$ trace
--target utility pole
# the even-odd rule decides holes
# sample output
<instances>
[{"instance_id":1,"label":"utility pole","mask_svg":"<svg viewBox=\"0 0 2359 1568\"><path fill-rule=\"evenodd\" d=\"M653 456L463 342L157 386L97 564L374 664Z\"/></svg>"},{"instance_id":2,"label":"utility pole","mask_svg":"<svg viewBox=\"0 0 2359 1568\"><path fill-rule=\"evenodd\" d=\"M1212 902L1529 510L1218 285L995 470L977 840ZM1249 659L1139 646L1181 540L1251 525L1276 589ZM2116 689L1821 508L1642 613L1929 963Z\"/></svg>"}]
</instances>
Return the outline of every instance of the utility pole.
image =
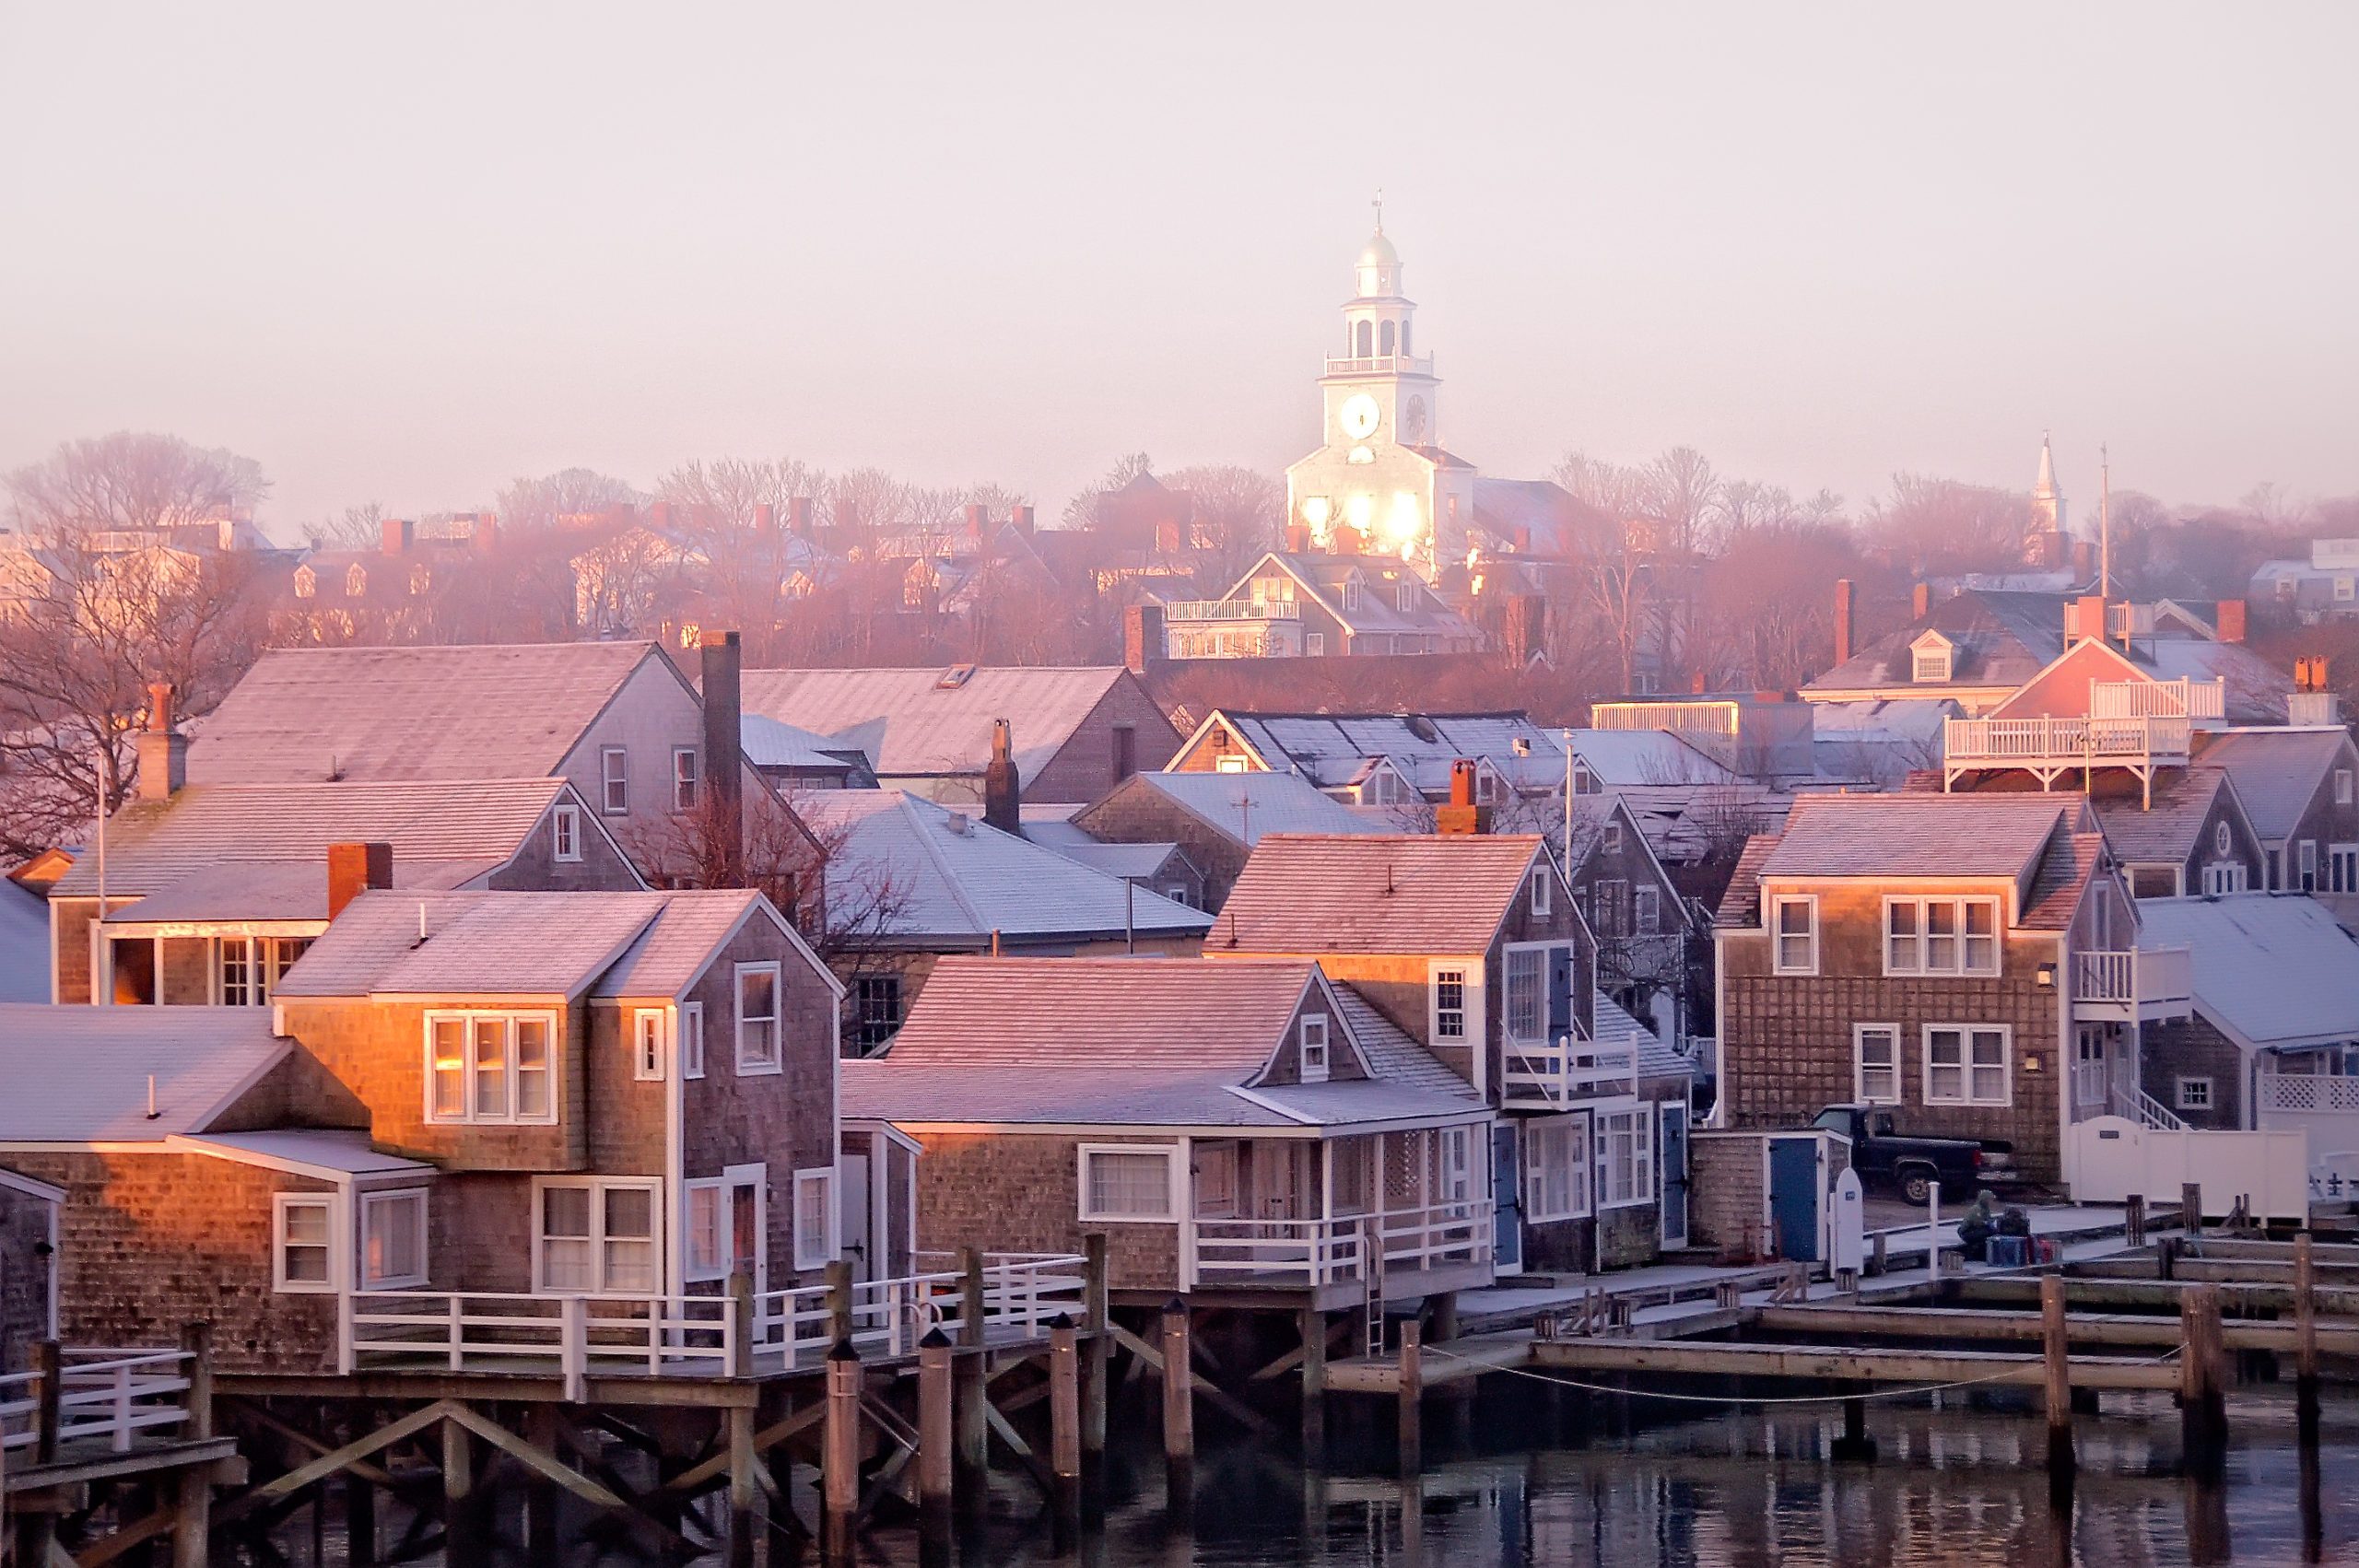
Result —
<instances>
[{"instance_id":1,"label":"utility pole","mask_svg":"<svg viewBox=\"0 0 2359 1568\"><path fill-rule=\"evenodd\" d=\"M1573 856L1574 806L1574 768L1573 731L1568 728L1563 731L1566 757L1564 798L1563 874L1569 882L1574 873Z\"/></svg>"},{"instance_id":2,"label":"utility pole","mask_svg":"<svg viewBox=\"0 0 2359 1568\"><path fill-rule=\"evenodd\" d=\"M2100 595L2109 601L2110 595L2109 469L2109 456L2107 448L2101 444L2100 539Z\"/></svg>"}]
</instances>

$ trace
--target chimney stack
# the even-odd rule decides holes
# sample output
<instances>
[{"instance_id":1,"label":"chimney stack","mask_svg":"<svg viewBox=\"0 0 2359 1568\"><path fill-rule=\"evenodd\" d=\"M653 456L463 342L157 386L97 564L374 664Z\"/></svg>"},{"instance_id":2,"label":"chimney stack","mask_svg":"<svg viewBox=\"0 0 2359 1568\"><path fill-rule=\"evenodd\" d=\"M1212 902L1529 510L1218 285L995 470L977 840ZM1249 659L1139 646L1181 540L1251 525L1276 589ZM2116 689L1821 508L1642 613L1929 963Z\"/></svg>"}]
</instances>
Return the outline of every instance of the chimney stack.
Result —
<instances>
[{"instance_id":1,"label":"chimney stack","mask_svg":"<svg viewBox=\"0 0 2359 1568\"><path fill-rule=\"evenodd\" d=\"M1364 536L1356 528L1346 525L1333 529L1331 537L1331 552L1338 556L1357 556L1363 553Z\"/></svg>"},{"instance_id":2,"label":"chimney stack","mask_svg":"<svg viewBox=\"0 0 2359 1568\"><path fill-rule=\"evenodd\" d=\"M856 504L850 497L839 497L833 506L834 528L839 537L834 542L839 548L848 544L857 536L858 523L858 511Z\"/></svg>"},{"instance_id":3,"label":"chimney stack","mask_svg":"<svg viewBox=\"0 0 2359 1568\"><path fill-rule=\"evenodd\" d=\"M1856 641L1856 587L1852 579L1845 578L1837 580L1834 619L1834 662L1837 667L1848 661L1852 656Z\"/></svg>"},{"instance_id":4,"label":"chimney stack","mask_svg":"<svg viewBox=\"0 0 2359 1568\"><path fill-rule=\"evenodd\" d=\"M1036 529L1036 509L1029 505L1020 505L1013 509L1011 520L1013 527L1023 536L1028 539L1034 535Z\"/></svg>"},{"instance_id":5,"label":"chimney stack","mask_svg":"<svg viewBox=\"0 0 2359 1568\"><path fill-rule=\"evenodd\" d=\"M984 823L1011 835L1020 836L1021 779L1012 756L1012 730L1008 720L999 718L993 720L991 757L984 773Z\"/></svg>"},{"instance_id":6,"label":"chimney stack","mask_svg":"<svg viewBox=\"0 0 2359 1568\"><path fill-rule=\"evenodd\" d=\"M381 523L381 553L388 556L400 556L409 552L415 542L415 525L411 520L385 519Z\"/></svg>"},{"instance_id":7,"label":"chimney stack","mask_svg":"<svg viewBox=\"0 0 2359 1568\"><path fill-rule=\"evenodd\" d=\"M389 889L393 883L393 846L384 842L335 842L327 846L328 918L333 922L362 891Z\"/></svg>"},{"instance_id":8,"label":"chimney stack","mask_svg":"<svg viewBox=\"0 0 2359 1568\"><path fill-rule=\"evenodd\" d=\"M470 541L471 544L478 553L489 554L498 548L498 531L495 512L483 511L475 514Z\"/></svg>"},{"instance_id":9,"label":"chimney stack","mask_svg":"<svg viewBox=\"0 0 2359 1568\"><path fill-rule=\"evenodd\" d=\"M169 683L149 683L147 722L135 743L138 769L136 799L144 802L168 802L184 787L189 738L176 730L175 690Z\"/></svg>"},{"instance_id":10,"label":"chimney stack","mask_svg":"<svg viewBox=\"0 0 2359 1568\"><path fill-rule=\"evenodd\" d=\"M673 509L669 502L658 501L650 506L650 526L657 532L668 532L671 528Z\"/></svg>"},{"instance_id":11,"label":"chimney stack","mask_svg":"<svg viewBox=\"0 0 2359 1568\"><path fill-rule=\"evenodd\" d=\"M1490 830L1491 807L1477 804L1475 800L1478 765L1471 759L1461 758L1453 761L1451 767L1449 804L1437 809L1437 834L1449 837L1484 835Z\"/></svg>"},{"instance_id":12,"label":"chimney stack","mask_svg":"<svg viewBox=\"0 0 2359 1568\"><path fill-rule=\"evenodd\" d=\"M1912 620L1921 620L1929 616L1931 606L1931 584L1921 581L1914 584L1912 591Z\"/></svg>"},{"instance_id":13,"label":"chimney stack","mask_svg":"<svg viewBox=\"0 0 2359 1568\"><path fill-rule=\"evenodd\" d=\"M2107 640L2106 616L2107 602L2101 595L2083 595L2070 602L2067 608L2066 640L2069 645L2078 640Z\"/></svg>"},{"instance_id":14,"label":"chimney stack","mask_svg":"<svg viewBox=\"0 0 2359 1568\"><path fill-rule=\"evenodd\" d=\"M1144 676L1165 661L1167 648L1164 607L1154 604L1131 605L1125 612L1125 665L1133 675Z\"/></svg>"},{"instance_id":15,"label":"chimney stack","mask_svg":"<svg viewBox=\"0 0 2359 1568\"><path fill-rule=\"evenodd\" d=\"M2243 599L2218 601L2216 617L2218 638L2222 643L2244 643L2248 634L2248 604Z\"/></svg>"},{"instance_id":16,"label":"chimney stack","mask_svg":"<svg viewBox=\"0 0 2359 1568\"><path fill-rule=\"evenodd\" d=\"M707 798L698 804L709 806L708 818L716 839L724 886L745 885L742 799L741 680L741 639L738 631L704 634L699 646L702 728L702 787Z\"/></svg>"},{"instance_id":17,"label":"chimney stack","mask_svg":"<svg viewBox=\"0 0 2359 1568\"><path fill-rule=\"evenodd\" d=\"M988 524L987 508L980 503L968 504L963 509L967 533L971 540L979 544L985 539Z\"/></svg>"},{"instance_id":18,"label":"chimney stack","mask_svg":"<svg viewBox=\"0 0 2359 1568\"><path fill-rule=\"evenodd\" d=\"M1289 554L1307 554L1310 547L1310 530L1307 524L1289 523L1285 530L1285 549Z\"/></svg>"},{"instance_id":19,"label":"chimney stack","mask_svg":"<svg viewBox=\"0 0 2359 1568\"><path fill-rule=\"evenodd\" d=\"M800 536L809 536L812 531L812 499L807 497L798 496L790 497L788 504L788 524L790 532Z\"/></svg>"},{"instance_id":20,"label":"chimney stack","mask_svg":"<svg viewBox=\"0 0 2359 1568\"><path fill-rule=\"evenodd\" d=\"M776 532L776 516L774 504L767 502L756 504L755 512L755 527L757 533L766 538Z\"/></svg>"}]
</instances>

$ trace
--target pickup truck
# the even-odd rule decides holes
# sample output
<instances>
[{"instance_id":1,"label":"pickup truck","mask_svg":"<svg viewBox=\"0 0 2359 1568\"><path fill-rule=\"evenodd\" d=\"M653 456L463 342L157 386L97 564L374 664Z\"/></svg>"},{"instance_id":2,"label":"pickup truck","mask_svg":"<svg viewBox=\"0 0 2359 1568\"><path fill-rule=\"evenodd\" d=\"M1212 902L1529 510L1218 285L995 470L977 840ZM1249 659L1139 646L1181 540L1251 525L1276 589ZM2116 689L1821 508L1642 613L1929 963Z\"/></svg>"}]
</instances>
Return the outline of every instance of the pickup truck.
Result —
<instances>
[{"instance_id":1,"label":"pickup truck","mask_svg":"<svg viewBox=\"0 0 2359 1568\"><path fill-rule=\"evenodd\" d=\"M1896 1132L1893 1112L1854 1104L1825 1106L1813 1120L1812 1127L1838 1133L1851 1141L1851 1167L1859 1172L1863 1187L1895 1188L1911 1204L1925 1204L1936 1181L1946 1199L1968 1199L1978 1188L1996 1188L2016 1182L2009 1143L2000 1141L1907 1136Z\"/></svg>"}]
</instances>

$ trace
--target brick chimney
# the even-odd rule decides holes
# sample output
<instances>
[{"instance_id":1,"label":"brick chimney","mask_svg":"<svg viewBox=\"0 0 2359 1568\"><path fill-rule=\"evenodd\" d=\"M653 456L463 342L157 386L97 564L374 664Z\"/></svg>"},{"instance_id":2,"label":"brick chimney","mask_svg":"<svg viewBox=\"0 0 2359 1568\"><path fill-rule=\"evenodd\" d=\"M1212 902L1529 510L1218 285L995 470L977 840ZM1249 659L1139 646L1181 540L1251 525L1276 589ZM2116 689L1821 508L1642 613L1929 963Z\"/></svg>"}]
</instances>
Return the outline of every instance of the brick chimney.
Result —
<instances>
[{"instance_id":1,"label":"brick chimney","mask_svg":"<svg viewBox=\"0 0 2359 1568\"><path fill-rule=\"evenodd\" d=\"M1919 581L1912 586L1912 620L1923 620L1931 612L1931 584Z\"/></svg>"},{"instance_id":2,"label":"brick chimney","mask_svg":"<svg viewBox=\"0 0 2359 1568\"><path fill-rule=\"evenodd\" d=\"M496 550L499 543L496 516L491 510L475 513L471 532L470 544L476 552L488 554Z\"/></svg>"},{"instance_id":3,"label":"brick chimney","mask_svg":"<svg viewBox=\"0 0 2359 1568\"><path fill-rule=\"evenodd\" d=\"M848 497L838 497L833 509L834 527L839 536L839 542L847 542L856 536L858 526L858 510L855 503Z\"/></svg>"},{"instance_id":4,"label":"brick chimney","mask_svg":"<svg viewBox=\"0 0 2359 1568\"><path fill-rule=\"evenodd\" d=\"M1846 578L1837 580L1834 616L1834 663L1838 666L1849 661L1852 656L1856 641L1856 587L1853 579Z\"/></svg>"},{"instance_id":5,"label":"brick chimney","mask_svg":"<svg viewBox=\"0 0 2359 1568\"><path fill-rule=\"evenodd\" d=\"M389 889L393 883L393 846L384 842L335 842L327 846L328 917L333 922L362 891Z\"/></svg>"},{"instance_id":6,"label":"brick chimney","mask_svg":"<svg viewBox=\"0 0 2359 1568\"><path fill-rule=\"evenodd\" d=\"M381 553L389 556L400 556L408 552L415 544L415 524L411 520L385 519L381 523Z\"/></svg>"},{"instance_id":7,"label":"brick chimney","mask_svg":"<svg viewBox=\"0 0 2359 1568\"><path fill-rule=\"evenodd\" d=\"M965 528L968 536L979 544L984 540L988 527L987 507L979 503L966 505L963 510Z\"/></svg>"},{"instance_id":8,"label":"brick chimney","mask_svg":"<svg viewBox=\"0 0 2359 1568\"><path fill-rule=\"evenodd\" d=\"M790 497L788 504L788 526L791 532L806 538L812 532L812 499L807 497L799 496Z\"/></svg>"},{"instance_id":9,"label":"brick chimney","mask_svg":"<svg viewBox=\"0 0 2359 1568\"><path fill-rule=\"evenodd\" d=\"M762 502L755 506L755 529L757 533L766 537L776 532L776 511L773 503Z\"/></svg>"},{"instance_id":10,"label":"brick chimney","mask_svg":"<svg viewBox=\"0 0 2359 1568\"><path fill-rule=\"evenodd\" d=\"M1362 554L1364 545L1364 537L1358 529L1348 526L1340 526L1332 531L1331 537L1331 552L1339 556L1356 556Z\"/></svg>"},{"instance_id":11,"label":"brick chimney","mask_svg":"<svg viewBox=\"0 0 2359 1568\"><path fill-rule=\"evenodd\" d=\"M2073 540L2071 545L2071 570L2075 579L2085 579L2095 576L2098 568L2096 544L2086 540Z\"/></svg>"},{"instance_id":12,"label":"brick chimney","mask_svg":"<svg viewBox=\"0 0 2359 1568\"><path fill-rule=\"evenodd\" d=\"M1307 554L1310 547L1310 530L1308 525L1297 523L1287 525L1285 531L1285 550L1290 554Z\"/></svg>"},{"instance_id":13,"label":"brick chimney","mask_svg":"<svg viewBox=\"0 0 2359 1568\"><path fill-rule=\"evenodd\" d=\"M173 686L167 683L151 683L148 686L148 713L146 726L136 739L137 778L136 799L144 802L168 802L184 787L189 738L177 731Z\"/></svg>"},{"instance_id":14,"label":"brick chimney","mask_svg":"<svg viewBox=\"0 0 2359 1568\"><path fill-rule=\"evenodd\" d=\"M1437 834L1443 836L1473 836L1487 833L1490 828L1491 807L1475 803L1478 765L1471 759L1461 758L1452 761L1449 804L1437 809Z\"/></svg>"},{"instance_id":15,"label":"brick chimney","mask_svg":"<svg viewBox=\"0 0 2359 1568\"><path fill-rule=\"evenodd\" d=\"M1167 656L1165 613L1162 606L1152 604L1131 605L1125 612L1125 664L1133 674L1143 676L1163 664Z\"/></svg>"},{"instance_id":16,"label":"brick chimney","mask_svg":"<svg viewBox=\"0 0 2359 1568\"><path fill-rule=\"evenodd\" d=\"M1037 524L1037 509L1031 505L1019 505L1012 509L1011 523L1019 534L1028 539L1034 535Z\"/></svg>"},{"instance_id":17,"label":"brick chimney","mask_svg":"<svg viewBox=\"0 0 2359 1568\"><path fill-rule=\"evenodd\" d=\"M1012 727L1006 719L993 720L991 758L984 772L984 823L1011 835L1020 835L1021 779L1012 755Z\"/></svg>"},{"instance_id":18,"label":"brick chimney","mask_svg":"<svg viewBox=\"0 0 2359 1568\"><path fill-rule=\"evenodd\" d=\"M2218 639L2224 643L2243 643L2248 638L2248 604L2243 599L2218 601L2216 618Z\"/></svg>"},{"instance_id":19,"label":"brick chimney","mask_svg":"<svg viewBox=\"0 0 2359 1568\"><path fill-rule=\"evenodd\" d=\"M709 793L709 819L716 838L724 886L743 886L745 879L742 802L741 682L741 639L738 631L704 634L699 646L700 667L702 790Z\"/></svg>"},{"instance_id":20,"label":"brick chimney","mask_svg":"<svg viewBox=\"0 0 2359 1568\"><path fill-rule=\"evenodd\" d=\"M2068 645L2077 640L2106 640L2106 601L2101 595L2083 595L2070 602L2067 606L2065 634Z\"/></svg>"}]
</instances>

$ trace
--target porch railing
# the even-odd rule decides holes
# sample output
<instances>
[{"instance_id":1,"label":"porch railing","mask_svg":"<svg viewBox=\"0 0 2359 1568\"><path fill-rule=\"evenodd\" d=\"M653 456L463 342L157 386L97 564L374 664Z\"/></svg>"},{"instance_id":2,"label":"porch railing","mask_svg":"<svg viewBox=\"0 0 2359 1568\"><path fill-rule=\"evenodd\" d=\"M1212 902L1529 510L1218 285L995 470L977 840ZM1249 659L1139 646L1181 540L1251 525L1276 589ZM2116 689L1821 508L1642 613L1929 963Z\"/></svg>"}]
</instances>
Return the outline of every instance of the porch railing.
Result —
<instances>
[{"instance_id":1,"label":"porch railing","mask_svg":"<svg viewBox=\"0 0 2359 1568\"><path fill-rule=\"evenodd\" d=\"M865 1353L897 1356L912 1353L927 1332L935 1328L957 1339L966 1327L965 1276L959 1270L939 1268L903 1278L857 1281L851 1286L851 1322L852 1343ZM1009 1255L987 1256L982 1272L983 1326L1037 1334L1059 1313L1081 1316L1086 1295L1086 1258L1076 1254ZM834 1343L834 1316L828 1287L820 1284L771 1293L755 1298L755 1352L780 1352L792 1363L825 1355ZM950 1254L921 1254L925 1260L949 1260Z\"/></svg>"},{"instance_id":2,"label":"porch railing","mask_svg":"<svg viewBox=\"0 0 2359 1568\"><path fill-rule=\"evenodd\" d=\"M1634 1042L1605 1043L1576 1035L1563 1035L1551 1041L1508 1040L1505 1048L1504 1096L1507 1104L1560 1106L1602 1094L1636 1091L1637 1049Z\"/></svg>"},{"instance_id":3,"label":"porch railing","mask_svg":"<svg viewBox=\"0 0 2359 1568\"><path fill-rule=\"evenodd\" d=\"M1944 720L1944 755L1948 764L2039 765L2185 760L2191 745L2191 722L2186 716L2155 715L2136 717L2046 717L2025 719L1955 719Z\"/></svg>"},{"instance_id":4,"label":"porch railing","mask_svg":"<svg viewBox=\"0 0 2359 1568\"><path fill-rule=\"evenodd\" d=\"M2090 716L2101 719L2162 717L2218 720L2224 714L2224 691L2222 680L2195 681L2184 677L2170 681L2093 682L2090 690Z\"/></svg>"},{"instance_id":5,"label":"porch railing","mask_svg":"<svg viewBox=\"0 0 2359 1568\"><path fill-rule=\"evenodd\" d=\"M1232 599L1220 601L1175 601L1166 606L1166 623L1243 620L1299 620L1299 604L1293 601L1263 601Z\"/></svg>"},{"instance_id":6,"label":"porch railing","mask_svg":"<svg viewBox=\"0 0 2359 1568\"><path fill-rule=\"evenodd\" d=\"M192 1386L189 1374L194 1352L182 1350L132 1350L72 1348L61 1350L56 1445L99 1441L114 1453L129 1452L140 1433L183 1425L190 1418L184 1396ZM41 1446L41 1374L34 1371L0 1375L0 1451L33 1450Z\"/></svg>"},{"instance_id":7,"label":"porch railing","mask_svg":"<svg viewBox=\"0 0 2359 1568\"><path fill-rule=\"evenodd\" d=\"M1471 1199L1367 1214L1301 1220L1191 1220L1196 1281L1207 1285L1292 1287L1363 1281L1379 1246L1387 1274L1487 1262L1493 1255L1492 1201Z\"/></svg>"},{"instance_id":8,"label":"porch railing","mask_svg":"<svg viewBox=\"0 0 2359 1568\"><path fill-rule=\"evenodd\" d=\"M2130 1005L2186 1002L2191 1000L2193 977L2191 949L2184 944L2127 950L2083 950L2074 954L2072 998L2077 1001L2118 1003Z\"/></svg>"},{"instance_id":9,"label":"porch railing","mask_svg":"<svg viewBox=\"0 0 2359 1568\"><path fill-rule=\"evenodd\" d=\"M2173 1111L2135 1085L2115 1085L2108 1097L2109 1107L2113 1114L2136 1122L2142 1127L2151 1130L2170 1131L2188 1131L2188 1124Z\"/></svg>"},{"instance_id":10,"label":"porch railing","mask_svg":"<svg viewBox=\"0 0 2359 1568\"><path fill-rule=\"evenodd\" d=\"M2322 1074L2263 1073L2257 1077L2256 1110L2263 1112L2316 1113L2359 1115L2359 1078Z\"/></svg>"}]
</instances>

